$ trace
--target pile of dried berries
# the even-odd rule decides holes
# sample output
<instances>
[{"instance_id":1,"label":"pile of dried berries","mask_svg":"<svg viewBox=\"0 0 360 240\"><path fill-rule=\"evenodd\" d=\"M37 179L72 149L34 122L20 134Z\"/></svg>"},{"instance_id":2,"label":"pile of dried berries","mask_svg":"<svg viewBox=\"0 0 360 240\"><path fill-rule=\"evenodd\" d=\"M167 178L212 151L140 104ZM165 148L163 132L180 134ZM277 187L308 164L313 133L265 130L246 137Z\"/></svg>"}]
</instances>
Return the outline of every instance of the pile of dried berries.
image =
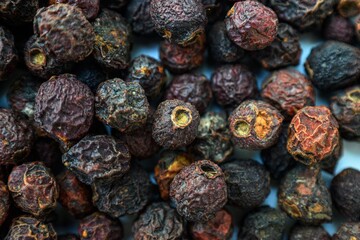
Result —
<instances>
[{"instance_id":1,"label":"pile of dried berries","mask_svg":"<svg viewBox=\"0 0 360 240\"><path fill-rule=\"evenodd\" d=\"M124 239L147 240L331 240L360 240L360 188L359 153L352 155L355 164L344 167L343 150L358 148L360 143L360 0L63 0L0 0L0 97L8 101L0 101L0 239L11 240L25 239L54 240L120 240ZM320 40L305 57L302 48L310 40ZM155 48L159 56L145 55ZM335 230L320 225L332 222ZM320 106L318 96L327 104Z\"/></svg>"}]
</instances>

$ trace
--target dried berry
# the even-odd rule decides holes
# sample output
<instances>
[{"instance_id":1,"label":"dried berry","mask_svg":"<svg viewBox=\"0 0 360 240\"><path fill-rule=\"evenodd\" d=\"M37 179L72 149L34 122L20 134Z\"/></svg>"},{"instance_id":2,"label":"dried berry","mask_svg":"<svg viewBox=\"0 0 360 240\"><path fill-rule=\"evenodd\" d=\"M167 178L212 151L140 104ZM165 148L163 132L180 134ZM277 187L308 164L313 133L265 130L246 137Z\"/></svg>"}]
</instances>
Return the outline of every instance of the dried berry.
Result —
<instances>
[{"instance_id":1,"label":"dried berry","mask_svg":"<svg viewBox=\"0 0 360 240\"><path fill-rule=\"evenodd\" d=\"M325 0L327 1L319 0L290 0L286 1L280 0L270 0L270 5L276 13L280 21L286 22L302 30L307 30L321 25L324 19L333 12L333 9L337 2L337 0Z\"/></svg>"},{"instance_id":2,"label":"dried berry","mask_svg":"<svg viewBox=\"0 0 360 240\"><path fill-rule=\"evenodd\" d=\"M295 225L292 229L289 238L289 240L331 240L330 236L325 230L322 226L307 226Z\"/></svg>"},{"instance_id":3,"label":"dried berry","mask_svg":"<svg viewBox=\"0 0 360 240\"><path fill-rule=\"evenodd\" d=\"M337 6L337 9L341 16L342 15L344 17L351 17L356 15L360 13L360 2L357 0L340 0Z\"/></svg>"},{"instance_id":4,"label":"dried berry","mask_svg":"<svg viewBox=\"0 0 360 240\"><path fill-rule=\"evenodd\" d=\"M31 150L33 136L32 135L32 131L24 120L16 118L14 113L12 110L4 109L0 109L0 165L12 164L16 164L20 162L30 154Z\"/></svg>"},{"instance_id":5,"label":"dried berry","mask_svg":"<svg viewBox=\"0 0 360 240\"><path fill-rule=\"evenodd\" d=\"M10 24L17 24L15 25L26 23L31 23L39 7L39 0L2 0L0 3L0 19L1 19Z\"/></svg>"},{"instance_id":6,"label":"dried berry","mask_svg":"<svg viewBox=\"0 0 360 240\"><path fill-rule=\"evenodd\" d=\"M190 234L194 240L228 240L231 238L233 231L233 220L231 214L227 211L223 209L219 211L215 214L215 217L211 219L206 222L195 222L190 225Z\"/></svg>"},{"instance_id":7,"label":"dried berry","mask_svg":"<svg viewBox=\"0 0 360 240\"><path fill-rule=\"evenodd\" d=\"M18 57L17 52L15 48L14 38L11 32L3 27L1 25L0 27L0 81L5 79L4 78L5 76L13 71L18 61ZM1 19L1 15L2 7L1 8L2 3L0 3L0 17Z\"/></svg>"},{"instance_id":8,"label":"dried berry","mask_svg":"<svg viewBox=\"0 0 360 240\"><path fill-rule=\"evenodd\" d=\"M147 205L150 200L151 185L149 177L145 171L139 167L135 165L121 178L112 178L95 181L92 186L93 194L93 203L100 211L106 213L115 218L128 214L135 214L139 212Z\"/></svg>"},{"instance_id":9,"label":"dried berry","mask_svg":"<svg viewBox=\"0 0 360 240\"><path fill-rule=\"evenodd\" d=\"M145 239L154 240L158 240L181 239L184 234L185 230L184 224L182 219L176 212L176 210L172 209L168 204L161 202L159 203L154 203L146 208L145 212L141 214L137 220L134 223L132 230L134 234L134 240L141 240Z\"/></svg>"},{"instance_id":10,"label":"dried berry","mask_svg":"<svg viewBox=\"0 0 360 240\"><path fill-rule=\"evenodd\" d=\"M306 70L314 85L319 89L325 91L338 89L354 83L360 78L360 49L341 42L332 41L328 41L312 49L310 55L309 55L305 64Z\"/></svg>"},{"instance_id":11,"label":"dried berry","mask_svg":"<svg viewBox=\"0 0 360 240\"><path fill-rule=\"evenodd\" d=\"M87 186L79 181L73 173L68 170L65 171L56 177L59 187L59 201L64 208L71 214L77 218L83 217L93 212L94 210L91 199L92 197L91 189Z\"/></svg>"},{"instance_id":12,"label":"dried berry","mask_svg":"<svg viewBox=\"0 0 360 240\"><path fill-rule=\"evenodd\" d=\"M176 175L185 167L193 163L194 161L193 157L185 152L179 151L164 151L161 155L159 160L154 170L155 177L160 190L161 198L164 200L168 200L169 198L170 185Z\"/></svg>"},{"instance_id":13,"label":"dried berry","mask_svg":"<svg viewBox=\"0 0 360 240\"><path fill-rule=\"evenodd\" d=\"M58 188L55 179L49 169L41 162L33 162L20 165L13 168L8 180L8 187L12 197L17 207L18 207L23 211L31 214L37 217L42 217L54 210L56 206L58 195Z\"/></svg>"},{"instance_id":14,"label":"dried berry","mask_svg":"<svg viewBox=\"0 0 360 240\"><path fill-rule=\"evenodd\" d=\"M64 148L68 148L71 142L79 139L86 135L92 125L94 113L94 97L90 89L84 84L77 80L75 75L67 74L57 76L53 76L46 82L41 85L36 97L35 114L35 123L53 138L62 143Z\"/></svg>"},{"instance_id":15,"label":"dried berry","mask_svg":"<svg viewBox=\"0 0 360 240\"><path fill-rule=\"evenodd\" d=\"M182 74L184 75L175 76L174 78L168 87L165 95L165 99L168 100L178 99L191 104L196 107L196 108L200 114L204 113L210 103L212 99L212 91L210 83L206 76L201 74Z\"/></svg>"},{"instance_id":16,"label":"dried berry","mask_svg":"<svg viewBox=\"0 0 360 240\"><path fill-rule=\"evenodd\" d=\"M218 104L225 107L236 107L242 102L247 99L255 97L257 93L256 79L252 72L250 72L248 68L242 65L225 65L216 69L213 74L211 79L212 81L212 88L213 92Z\"/></svg>"},{"instance_id":17,"label":"dried berry","mask_svg":"<svg viewBox=\"0 0 360 240\"><path fill-rule=\"evenodd\" d=\"M151 0L131 0L127 7L126 11L127 19L129 19L130 24L134 33L144 35L150 34L154 32L155 28L154 24L151 18L150 11L150 4Z\"/></svg>"},{"instance_id":18,"label":"dried berry","mask_svg":"<svg viewBox=\"0 0 360 240\"><path fill-rule=\"evenodd\" d=\"M120 177L129 171L131 156L127 145L119 140L117 140L110 136L102 135L90 136L84 138L75 145L67 152L62 156L63 164L69 169L78 177L80 181L86 184L91 184L98 179L103 179L108 180L114 177Z\"/></svg>"},{"instance_id":19,"label":"dried berry","mask_svg":"<svg viewBox=\"0 0 360 240\"><path fill-rule=\"evenodd\" d=\"M332 205L330 193L326 186L324 181L323 181L319 167L309 167L302 165L298 165L288 172L283 179L279 187L278 198L278 204L290 217L304 224L316 225L333 220L332 219Z\"/></svg>"},{"instance_id":20,"label":"dried berry","mask_svg":"<svg viewBox=\"0 0 360 240\"><path fill-rule=\"evenodd\" d=\"M147 97L154 99L160 96L162 90L166 82L166 76L164 68L160 62L153 58L145 55L140 55L133 60L129 69L129 73L127 77L126 81L130 81L137 82L141 85L144 90Z\"/></svg>"},{"instance_id":21,"label":"dried berry","mask_svg":"<svg viewBox=\"0 0 360 240\"><path fill-rule=\"evenodd\" d=\"M343 42L347 43L351 43L353 39L354 35L354 29L352 24L350 20L341 16L337 15L331 15L325 22L323 28L323 35L326 40L334 40Z\"/></svg>"},{"instance_id":22,"label":"dried berry","mask_svg":"<svg viewBox=\"0 0 360 240\"><path fill-rule=\"evenodd\" d=\"M211 28L208 35L209 47L209 52L211 57L213 61L218 62L230 63L235 62L241 59L244 55L244 50L231 41L228 36L225 24L223 21L217 21Z\"/></svg>"},{"instance_id":23,"label":"dried berry","mask_svg":"<svg viewBox=\"0 0 360 240\"><path fill-rule=\"evenodd\" d=\"M270 46L258 51L252 51L251 56L259 62L265 69L270 70L290 66L294 66L299 64L300 59L302 51L300 44L299 36L297 31L289 25L285 23L279 23L278 29L276 37Z\"/></svg>"},{"instance_id":24,"label":"dried berry","mask_svg":"<svg viewBox=\"0 0 360 240\"><path fill-rule=\"evenodd\" d=\"M340 144L338 124L328 108L324 106L318 106L314 107L306 107L298 111L291 121L289 128L289 133L287 145L288 152L298 161L306 165L313 165L327 159L338 152L341 145Z\"/></svg>"},{"instance_id":25,"label":"dried berry","mask_svg":"<svg viewBox=\"0 0 360 240\"><path fill-rule=\"evenodd\" d=\"M39 9L34 19L34 33L43 41L46 48L50 52L55 55L55 59L61 62L80 61L84 59L91 54L95 39L95 35L92 27L79 8L73 6L68 4L55 4L47 7Z\"/></svg>"},{"instance_id":26,"label":"dried berry","mask_svg":"<svg viewBox=\"0 0 360 240\"><path fill-rule=\"evenodd\" d=\"M359 240L360 238L360 223L358 222L347 222L343 224L342 224L333 237L332 240Z\"/></svg>"},{"instance_id":27,"label":"dried berry","mask_svg":"<svg viewBox=\"0 0 360 240\"><path fill-rule=\"evenodd\" d=\"M81 240L98 240L102 239L111 240L121 240L123 237L123 229L122 225L120 221L111 219L104 214L96 212L84 218L80 221L80 225L78 230Z\"/></svg>"},{"instance_id":28,"label":"dried berry","mask_svg":"<svg viewBox=\"0 0 360 240\"><path fill-rule=\"evenodd\" d=\"M93 24L94 30L96 37L93 54L95 59L102 65L108 68L118 70L126 69L129 65L130 57L130 53L132 45L132 33L131 29L129 25L126 21L120 14L107 9L103 9L99 15L95 20Z\"/></svg>"},{"instance_id":29,"label":"dried berry","mask_svg":"<svg viewBox=\"0 0 360 240\"><path fill-rule=\"evenodd\" d=\"M208 112L200 119L200 123L198 127L197 136L194 142L190 145L190 150L197 158L210 160L216 163L220 163L226 161L232 155L233 151L233 146L231 142L231 137L227 121L225 114L221 114L213 112Z\"/></svg>"},{"instance_id":30,"label":"dried berry","mask_svg":"<svg viewBox=\"0 0 360 240\"><path fill-rule=\"evenodd\" d=\"M152 0L150 4L150 13L155 26L155 30L157 31L159 35L175 43L182 45L186 45L192 42L196 37L198 35L204 32L204 28L207 21L206 13L203 7L201 0L189 0L185 1L171 0Z\"/></svg>"},{"instance_id":31,"label":"dried berry","mask_svg":"<svg viewBox=\"0 0 360 240\"><path fill-rule=\"evenodd\" d=\"M177 44L171 42L167 40L160 42L160 58L162 62L167 69L173 73L178 73L176 74L188 72L201 66L204 60L204 55L206 47L205 46L205 34L201 34L196 37L193 43L186 46L181 46Z\"/></svg>"},{"instance_id":32,"label":"dried berry","mask_svg":"<svg viewBox=\"0 0 360 240\"><path fill-rule=\"evenodd\" d=\"M263 82L261 94L262 98L273 106L277 107L285 117L289 120L297 113L297 111L307 106L313 106L315 103L315 90L311 82L303 75L299 72L295 70L291 69L285 69L274 72Z\"/></svg>"},{"instance_id":33,"label":"dried berry","mask_svg":"<svg viewBox=\"0 0 360 240\"><path fill-rule=\"evenodd\" d=\"M212 162L207 160L202 160L185 167L176 175L170 186L170 197L172 202L174 203L179 214L189 221L207 221L214 217L217 211L223 208L227 201L227 194L226 185L223 173L219 166Z\"/></svg>"},{"instance_id":34,"label":"dried berry","mask_svg":"<svg viewBox=\"0 0 360 240\"><path fill-rule=\"evenodd\" d=\"M202 0L202 2L203 6L206 11L206 14L209 22L211 23L217 20L221 15L223 11L224 5L223 1L219 0Z\"/></svg>"},{"instance_id":35,"label":"dried berry","mask_svg":"<svg viewBox=\"0 0 360 240\"><path fill-rule=\"evenodd\" d=\"M165 148L175 149L177 148L184 147L192 143L196 136L198 126L200 121L200 117L198 112L192 104L184 102L180 100L167 100L161 103L160 103L154 115L153 133L152 134L155 141L161 146Z\"/></svg>"},{"instance_id":36,"label":"dried berry","mask_svg":"<svg viewBox=\"0 0 360 240\"><path fill-rule=\"evenodd\" d=\"M266 198L270 192L270 174L262 165L257 162L253 160L247 159L249 160L237 160L225 163L221 165L221 167L225 176L225 180L227 185L227 190L229 203L233 204L245 209L257 207L261 205Z\"/></svg>"},{"instance_id":37,"label":"dried berry","mask_svg":"<svg viewBox=\"0 0 360 240\"><path fill-rule=\"evenodd\" d=\"M243 149L255 150L259 150L267 148L275 144L281 131L281 125L284 118L277 109L269 104L262 101L249 100L240 104L230 115L229 120L230 130L232 134L232 140L234 144Z\"/></svg>"},{"instance_id":38,"label":"dried berry","mask_svg":"<svg viewBox=\"0 0 360 240\"><path fill-rule=\"evenodd\" d=\"M57 240L57 235L51 223L46 223L39 220L33 217L29 216L21 216L15 219L14 219L5 240L33 239L36 240Z\"/></svg>"},{"instance_id":39,"label":"dried berry","mask_svg":"<svg viewBox=\"0 0 360 240\"><path fill-rule=\"evenodd\" d=\"M84 61L76 65L74 69L73 68L73 72L77 77L77 79L85 84L91 89L93 93L96 93L98 85L106 80L106 75L102 68L94 61L88 60L89 61Z\"/></svg>"},{"instance_id":40,"label":"dried berry","mask_svg":"<svg viewBox=\"0 0 360 240\"><path fill-rule=\"evenodd\" d=\"M235 3L233 7L229 11L225 19L226 28L230 39L243 49L252 51L262 49L270 45L274 40L276 36L278 27L278 20L274 11L261 3L248 0L250 1L243 1Z\"/></svg>"},{"instance_id":41,"label":"dried berry","mask_svg":"<svg viewBox=\"0 0 360 240\"><path fill-rule=\"evenodd\" d=\"M77 7L82 10L83 13L87 19L94 19L97 15L99 11L100 5L100 0L49 0L49 5L53 4L57 4L62 3L69 4L73 6Z\"/></svg>"},{"instance_id":42,"label":"dried berry","mask_svg":"<svg viewBox=\"0 0 360 240\"><path fill-rule=\"evenodd\" d=\"M347 139L360 141L360 86L354 86L354 87L346 89L338 94L331 99L331 110L338 122L340 127L340 132L343 137Z\"/></svg>"},{"instance_id":43,"label":"dried berry","mask_svg":"<svg viewBox=\"0 0 360 240\"><path fill-rule=\"evenodd\" d=\"M68 234L64 235L60 235L58 236L58 240L80 240L80 239L77 235L73 234Z\"/></svg>"},{"instance_id":44,"label":"dried berry","mask_svg":"<svg viewBox=\"0 0 360 240\"><path fill-rule=\"evenodd\" d=\"M145 126L149 110L149 104L147 98L146 98L144 89L136 82L125 82L118 78L108 80L100 84L97 91L95 101L96 116L101 122L105 123L121 132L130 132Z\"/></svg>"},{"instance_id":45,"label":"dried berry","mask_svg":"<svg viewBox=\"0 0 360 240\"><path fill-rule=\"evenodd\" d=\"M351 168L347 168L334 177L331 184L331 192L333 201L336 207L342 214L348 218L353 221L360 221L360 171Z\"/></svg>"},{"instance_id":46,"label":"dried berry","mask_svg":"<svg viewBox=\"0 0 360 240\"><path fill-rule=\"evenodd\" d=\"M286 225L285 224L287 219L286 214L278 210L265 206L257 209L256 211L252 212L245 218L238 240L253 240L257 239L266 240L277 240L282 239L283 234L285 230Z\"/></svg>"},{"instance_id":47,"label":"dried berry","mask_svg":"<svg viewBox=\"0 0 360 240\"><path fill-rule=\"evenodd\" d=\"M0 181L0 226L3 224L7 217L10 212L10 202L9 191L6 184L4 182Z\"/></svg>"}]
</instances>

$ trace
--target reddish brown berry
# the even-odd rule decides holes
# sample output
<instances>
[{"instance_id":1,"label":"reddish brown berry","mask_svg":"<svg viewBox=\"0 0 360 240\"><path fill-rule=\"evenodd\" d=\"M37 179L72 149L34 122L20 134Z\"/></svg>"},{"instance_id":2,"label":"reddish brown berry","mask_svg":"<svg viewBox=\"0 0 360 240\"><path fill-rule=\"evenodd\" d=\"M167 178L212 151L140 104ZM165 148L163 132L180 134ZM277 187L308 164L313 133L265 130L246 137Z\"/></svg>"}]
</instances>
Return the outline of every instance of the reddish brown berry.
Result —
<instances>
[{"instance_id":1,"label":"reddish brown berry","mask_svg":"<svg viewBox=\"0 0 360 240\"><path fill-rule=\"evenodd\" d=\"M234 144L243 149L255 150L259 150L267 148L275 144L281 131L281 125L284 118L277 109L269 104L262 101L249 100L240 104L231 114L229 118L229 124L232 135L232 140Z\"/></svg>"},{"instance_id":2,"label":"reddish brown berry","mask_svg":"<svg viewBox=\"0 0 360 240\"><path fill-rule=\"evenodd\" d=\"M17 52L15 48L14 38L11 32L3 27L1 25L0 28L0 81L4 79L5 75L11 73L14 69L18 61L18 57ZM1 8L2 3L0 3L0 17L1 19L1 14L2 6Z\"/></svg>"},{"instance_id":3,"label":"reddish brown berry","mask_svg":"<svg viewBox=\"0 0 360 240\"><path fill-rule=\"evenodd\" d=\"M202 160L185 167L176 175L170 186L170 197L172 202L174 203L179 214L189 221L207 221L214 217L217 211L223 208L227 201L227 194L226 185L223 173L219 166L212 162L207 160Z\"/></svg>"},{"instance_id":4,"label":"reddish brown berry","mask_svg":"<svg viewBox=\"0 0 360 240\"><path fill-rule=\"evenodd\" d=\"M150 34L154 32L155 28L154 24L151 18L150 11L150 6L151 0L131 0L129 4L127 6L126 13L127 19L129 19L130 24L134 33L144 35Z\"/></svg>"},{"instance_id":5,"label":"reddish brown berry","mask_svg":"<svg viewBox=\"0 0 360 240\"><path fill-rule=\"evenodd\" d=\"M341 16L342 15L344 17L351 17L356 15L360 13L360 2L357 0L340 0L337 6L337 9Z\"/></svg>"},{"instance_id":6,"label":"reddish brown berry","mask_svg":"<svg viewBox=\"0 0 360 240\"><path fill-rule=\"evenodd\" d=\"M10 212L10 202L9 191L7 185L2 181L0 181L0 225L2 225Z\"/></svg>"},{"instance_id":7,"label":"reddish brown berry","mask_svg":"<svg viewBox=\"0 0 360 240\"><path fill-rule=\"evenodd\" d=\"M250 51L263 49L271 44L274 40L277 34L278 22L277 16L273 10L258 2L248 0L250 1L243 1L235 3L233 7L228 11L225 21L227 31L231 40L242 48Z\"/></svg>"},{"instance_id":8,"label":"reddish brown berry","mask_svg":"<svg viewBox=\"0 0 360 240\"><path fill-rule=\"evenodd\" d=\"M295 225L292 229L289 238L289 240L331 240L330 236L322 226L316 226L318 227L313 226L309 226Z\"/></svg>"},{"instance_id":9,"label":"reddish brown berry","mask_svg":"<svg viewBox=\"0 0 360 240\"><path fill-rule=\"evenodd\" d=\"M314 165L333 155L337 151L340 146L338 124L328 108L324 106L317 106L315 107L306 107L298 111L291 121L289 128L289 135L287 145L288 152L298 161L306 165Z\"/></svg>"},{"instance_id":10,"label":"reddish brown berry","mask_svg":"<svg viewBox=\"0 0 360 240\"><path fill-rule=\"evenodd\" d=\"M334 40L343 42L347 43L351 43L353 39L354 35L354 29L353 25L350 20L341 16L337 15L331 15L325 22L323 26L323 35L326 40Z\"/></svg>"},{"instance_id":11,"label":"reddish brown berry","mask_svg":"<svg viewBox=\"0 0 360 240\"><path fill-rule=\"evenodd\" d=\"M94 19L97 15L99 11L100 5L100 0L49 0L49 5L54 4L62 3L69 4L76 7L80 8L87 19Z\"/></svg>"},{"instance_id":12,"label":"reddish brown berry","mask_svg":"<svg viewBox=\"0 0 360 240\"><path fill-rule=\"evenodd\" d=\"M13 168L8 180L8 187L12 197L17 207L18 207L23 211L31 214L37 217L42 217L54 210L56 206L58 195L58 188L55 179L48 168L46 168L42 162L33 162L29 163L23 164Z\"/></svg>"}]
</instances>

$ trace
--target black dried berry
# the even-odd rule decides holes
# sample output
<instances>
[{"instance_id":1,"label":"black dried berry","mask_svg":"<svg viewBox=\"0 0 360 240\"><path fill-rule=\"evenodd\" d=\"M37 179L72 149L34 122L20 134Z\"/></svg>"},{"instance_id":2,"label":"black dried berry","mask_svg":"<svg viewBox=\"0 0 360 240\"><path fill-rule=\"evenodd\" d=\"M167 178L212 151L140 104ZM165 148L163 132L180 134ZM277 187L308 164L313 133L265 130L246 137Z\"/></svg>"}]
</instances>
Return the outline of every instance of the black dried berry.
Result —
<instances>
[{"instance_id":1,"label":"black dried berry","mask_svg":"<svg viewBox=\"0 0 360 240\"><path fill-rule=\"evenodd\" d=\"M289 240L331 240L330 236L322 226L309 226L295 225L292 229L289 238Z\"/></svg>"},{"instance_id":2,"label":"black dried berry","mask_svg":"<svg viewBox=\"0 0 360 240\"><path fill-rule=\"evenodd\" d=\"M127 6L126 13L127 19L129 19L130 24L134 33L142 35L145 35L150 34L154 32L155 27L150 14L150 4L151 0L131 0L129 4Z\"/></svg>"},{"instance_id":3,"label":"black dried berry","mask_svg":"<svg viewBox=\"0 0 360 240\"><path fill-rule=\"evenodd\" d=\"M5 75L10 73L14 70L18 60L17 50L15 48L14 38L11 32L3 27L1 25L0 28L0 81L4 79ZM1 15L2 7L1 8L2 3L0 3L0 17L1 19Z\"/></svg>"},{"instance_id":4,"label":"black dried berry","mask_svg":"<svg viewBox=\"0 0 360 240\"><path fill-rule=\"evenodd\" d=\"M49 5L63 3L72 5L81 9L83 13L86 17L88 19L94 19L97 15L99 11L100 7L100 0L49 0Z\"/></svg>"}]
</instances>

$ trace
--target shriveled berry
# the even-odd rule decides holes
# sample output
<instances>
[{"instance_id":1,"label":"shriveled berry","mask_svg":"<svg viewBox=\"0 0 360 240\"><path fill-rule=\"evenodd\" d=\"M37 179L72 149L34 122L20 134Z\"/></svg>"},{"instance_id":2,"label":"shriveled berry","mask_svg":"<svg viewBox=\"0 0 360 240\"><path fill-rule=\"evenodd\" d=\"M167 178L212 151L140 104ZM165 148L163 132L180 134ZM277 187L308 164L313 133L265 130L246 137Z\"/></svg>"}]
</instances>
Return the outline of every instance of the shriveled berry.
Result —
<instances>
[{"instance_id":1,"label":"shriveled berry","mask_svg":"<svg viewBox=\"0 0 360 240\"><path fill-rule=\"evenodd\" d=\"M2 79L3 81L5 76L13 71L18 61L18 58L17 51L15 48L14 38L11 32L3 27L1 25L0 27L0 82ZM2 8L1 7L2 3L0 3L0 19L1 17L1 12Z\"/></svg>"},{"instance_id":2,"label":"shriveled berry","mask_svg":"<svg viewBox=\"0 0 360 240\"><path fill-rule=\"evenodd\" d=\"M100 0L49 0L49 5L54 4L62 3L69 4L76 7L80 8L87 19L94 19L97 15L99 11L100 7Z\"/></svg>"},{"instance_id":3,"label":"shriveled berry","mask_svg":"<svg viewBox=\"0 0 360 240\"><path fill-rule=\"evenodd\" d=\"M322 226L309 226L295 225L292 229L289 238L289 240L331 240L330 236Z\"/></svg>"},{"instance_id":4,"label":"shriveled berry","mask_svg":"<svg viewBox=\"0 0 360 240\"><path fill-rule=\"evenodd\" d=\"M278 27L278 18L273 10L258 2L249 0L247 1L236 2L233 7L229 11L225 19L226 28L230 39L239 46L244 49L250 51L263 49L271 44L274 40L276 36Z\"/></svg>"},{"instance_id":5,"label":"shriveled berry","mask_svg":"<svg viewBox=\"0 0 360 240\"><path fill-rule=\"evenodd\" d=\"M89 136L84 138L75 145L67 152L62 156L63 164L75 174L79 179L81 181L86 184L91 184L98 179L110 179L114 177L120 177L129 171L131 156L127 145L120 141L110 136L102 135L95 136Z\"/></svg>"},{"instance_id":6,"label":"shriveled berry","mask_svg":"<svg viewBox=\"0 0 360 240\"><path fill-rule=\"evenodd\" d=\"M357 0L340 0L337 6L337 9L341 16L342 15L344 17L351 17L356 15L360 13L360 2Z\"/></svg>"},{"instance_id":7,"label":"shriveled berry","mask_svg":"<svg viewBox=\"0 0 360 240\"><path fill-rule=\"evenodd\" d=\"M227 201L227 192L226 185L223 173L219 166L212 162L207 160L202 160L185 167L176 175L170 186L170 197L172 202L174 203L179 214L189 221L207 221L214 217L217 211L223 208Z\"/></svg>"},{"instance_id":8,"label":"shriveled berry","mask_svg":"<svg viewBox=\"0 0 360 240\"><path fill-rule=\"evenodd\" d=\"M122 132L130 132L145 126L149 110L149 104L147 98L146 98L144 89L136 82L125 82L119 78L115 78L106 81L100 84L97 91L95 101L96 117L102 122Z\"/></svg>"},{"instance_id":9,"label":"shriveled berry","mask_svg":"<svg viewBox=\"0 0 360 240\"><path fill-rule=\"evenodd\" d=\"M204 113L210 103L212 99L212 91L211 87L210 82L205 75L195 74L182 74L184 75L175 76L174 78L168 87L165 94L165 99L168 100L178 99L191 104L196 107L196 108L200 114Z\"/></svg>"},{"instance_id":10,"label":"shriveled berry","mask_svg":"<svg viewBox=\"0 0 360 240\"><path fill-rule=\"evenodd\" d=\"M2 225L6 219L10 212L10 202L9 191L7 186L4 182L0 180L0 225Z\"/></svg>"},{"instance_id":11,"label":"shriveled berry","mask_svg":"<svg viewBox=\"0 0 360 240\"><path fill-rule=\"evenodd\" d=\"M338 124L328 108L324 106L316 106L314 107L306 107L298 111L291 121L289 128L289 133L287 145L288 152L298 161L306 165L313 165L320 162L336 153L340 145Z\"/></svg>"},{"instance_id":12,"label":"shriveled berry","mask_svg":"<svg viewBox=\"0 0 360 240\"><path fill-rule=\"evenodd\" d=\"M37 11L39 7L39 0L2 0L0 3L0 19L1 19L7 23L11 24L20 25L18 24L30 23L32 22Z\"/></svg>"},{"instance_id":13,"label":"shriveled berry","mask_svg":"<svg viewBox=\"0 0 360 240\"><path fill-rule=\"evenodd\" d=\"M150 4L151 0L131 0L127 6L126 13L127 19L129 19L130 24L134 33L142 35L145 35L153 33L155 29L155 27L150 14Z\"/></svg>"},{"instance_id":14,"label":"shriveled berry","mask_svg":"<svg viewBox=\"0 0 360 240\"><path fill-rule=\"evenodd\" d=\"M20 165L13 168L8 180L8 187L12 197L17 207L18 207L23 211L31 214L37 217L42 217L54 210L56 206L58 195L58 188L54 177L48 168L41 162L33 162Z\"/></svg>"},{"instance_id":15,"label":"shriveled berry","mask_svg":"<svg viewBox=\"0 0 360 240\"><path fill-rule=\"evenodd\" d=\"M332 240L359 240L360 238L360 223L358 222L344 222L339 228L333 237Z\"/></svg>"},{"instance_id":16,"label":"shriveled berry","mask_svg":"<svg viewBox=\"0 0 360 240\"><path fill-rule=\"evenodd\" d=\"M119 13L106 9L102 9L101 13L98 16L93 23L94 30L96 37L93 54L95 59L102 65L108 68L118 70L126 69L129 65L130 59L130 54L132 43L132 33L131 29L129 25L126 21Z\"/></svg>"},{"instance_id":17,"label":"shriveled berry","mask_svg":"<svg viewBox=\"0 0 360 240\"><path fill-rule=\"evenodd\" d=\"M265 102L252 100L247 100L239 105L231 114L229 118L229 124L232 135L232 140L234 144L243 149L259 150L267 148L275 144L281 131L281 125L284 118L276 108Z\"/></svg>"},{"instance_id":18,"label":"shriveled berry","mask_svg":"<svg viewBox=\"0 0 360 240\"><path fill-rule=\"evenodd\" d=\"M78 230L81 240L98 240L102 239L111 240L121 240L123 237L123 226L119 220L114 220L102 213L96 212L82 219L79 226Z\"/></svg>"},{"instance_id":19,"label":"shriveled berry","mask_svg":"<svg viewBox=\"0 0 360 240\"><path fill-rule=\"evenodd\" d=\"M328 19L324 22L323 29L323 35L326 40L334 40L343 42L347 43L351 43L354 37L354 28L350 20L339 15L333 15L329 16Z\"/></svg>"},{"instance_id":20,"label":"shriveled berry","mask_svg":"<svg viewBox=\"0 0 360 240\"><path fill-rule=\"evenodd\" d=\"M148 206L145 211L139 217L134 223L132 230L134 234L134 240L153 239L161 240L176 239L181 239L185 231L185 227L182 218L177 214L176 210L171 208L168 204L163 202L155 203Z\"/></svg>"},{"instance_id":21,"label":"shriveled berry","mask_svg":"<svg viewBox=\"0 0 360 240\"><path fill-rule=\"evenodd\" d=\"M152 134L155 141L161 146L165 148L175 149L177 148L184 147L192 143L196 137L197 129L200 121L200 117L198 112L192 104L184 102L180 100L167 100L161 103L160 103L154 115L153 133Z\"/></svg>"},{"instance_id":22,"label":"shriveled berry","mask_svg":"<svg viewBox=\"0 0 360 240\"><path fill-rule=\"evenodd\" d=\"M46 48L55 56L55 59L61 62L77 61L81 61L91 54L95 40L94 30L80 9L68 4L57 4L39 9L34 19L34 32L44 43Z\"/></svg>"}]
</instances>

